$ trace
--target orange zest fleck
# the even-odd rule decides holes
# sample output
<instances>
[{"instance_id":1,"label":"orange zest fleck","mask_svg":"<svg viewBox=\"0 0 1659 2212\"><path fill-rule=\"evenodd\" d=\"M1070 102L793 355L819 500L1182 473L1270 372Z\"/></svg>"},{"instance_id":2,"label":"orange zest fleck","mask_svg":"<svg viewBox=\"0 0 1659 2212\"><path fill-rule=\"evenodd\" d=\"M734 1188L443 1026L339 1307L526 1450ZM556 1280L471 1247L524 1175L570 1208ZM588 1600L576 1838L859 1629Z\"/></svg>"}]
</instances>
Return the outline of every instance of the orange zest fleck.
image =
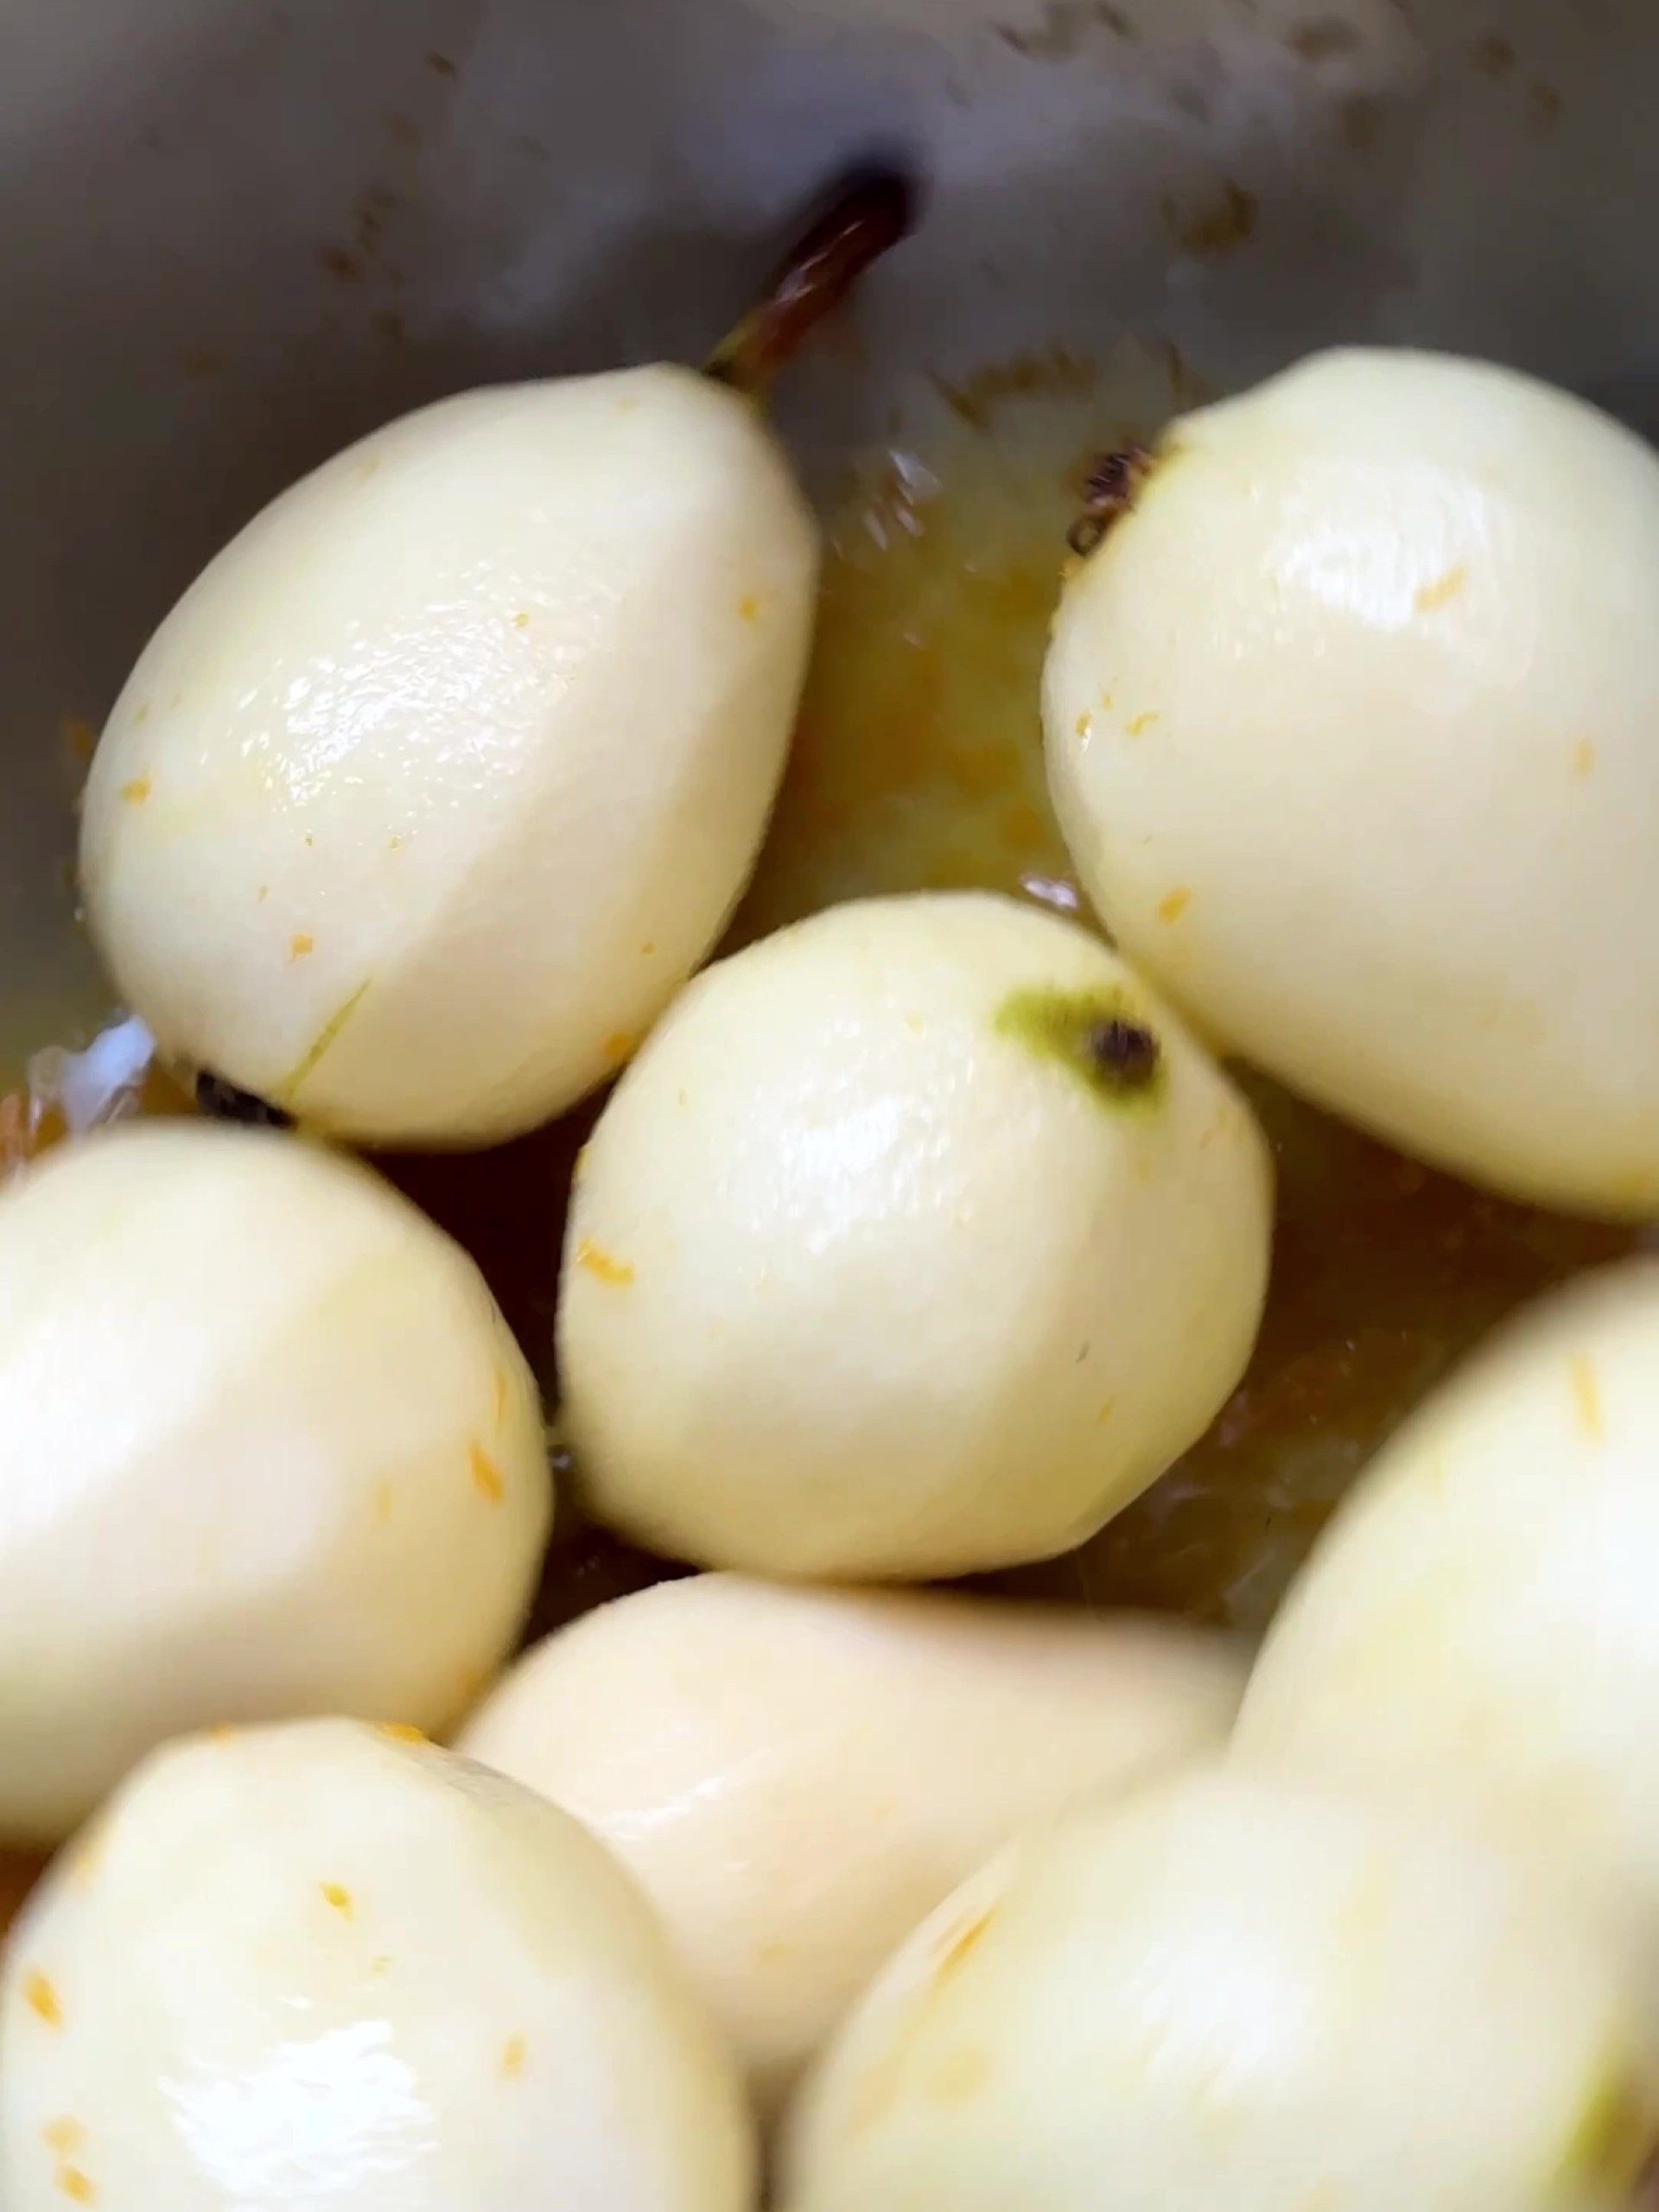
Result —
<instances>
[{"instance_id":1,"label":"orange zest fleck","mask_svg":"<svg viewBox=\"0 0 1659 2212\"><path fill-rule=\"evenodd\" d=\"M931 2101L947 2109L959 2108L970 2103L989 2080L992 2068L985 2050L969 2045L948 2052L931 2068L925 2089Z\"/></svg>"},{"instance_id":2,"label":"orange zest fleck","mask_svg":"<svg viewBox=\"0 0 1659 2212\"><path fill-rule=\"evenodd\" d=\"M379 1732L387 1738L395 1742L420 1745L426 1745L430 1740L423 1730L410 1724L398 1723L388 1723L380 1725Z\"/></svg>"},{"instance_id":3,"label":"orange zest fleck","mask_svg":"<svg viewBox=\"0 0 1659 2212\"><path fill-rule=\"evenodd\" d=\"M383 1480L376 1484L373 1497L373 1509L376 1523L382 1526L386 1525L391 1520L395 1502L395 1491L393 1484L390 1481Z\"/></svg>"},{"instance_id":4,"label":"orange zest fleck","mask_svg":"<svg viewBox=\"0 0 1659 2212\"><path fill-rule=\"evenodd\" d=\"M124 784L120 788L120 797L129 804L141 804L149 798L153 788L151 779L147 776L141 776Z\"/></svg>"},{"instance_id":5,"label":"orange zest fleck","mask_svg":"<svg viewBox=\"0 0 1659 2212\"><path fill-rule=\"evenodd\" d=\"M86 2131L81 2122L71 2117L63 2117L48 2121L42 2130L42 2139L48 2146L60 2156L66 2157L73 2153L85 2141Z\"/></svg>"},{"instance_id":6,"label":"orange zest fleck","mask_svg":"<svg viewBox=\"0 0 1659 2212\"><path fill-rule=\"evenodd\" d=\"M1173 924L1178 921L1191 904L1192 893L1187 887L1178 886L1172 888L1160 900L1156 909L1159 918L1166 924Z\"/></svg>"},{"instance_id":7,"label":"orange zest fleck","mask_svg":"<svg viewBox=\"0 0 1659 2212\"><path fill-rule=\"evenodd\" d=\"M24 2001L43 2023L53 2028L62 2027L63 2017L59 1997L51 1981L43 1973L35 1969L28 1974L23 1986Z\"/></svg>"},{"instance_id":8,"label":"orange zest fleck","mask_svg":"<svg viewBox=\"0 0 1659 2212\"><path fill-rule=\"evenodd\" d=\"M740 618L747 622L753 622L757 619L760 610L760 599L758 594L749 593L740 601L738 609Z\"/></svg>"},{"instance_id":9,"label":"orange zest fleck","mask_svg":"<svg viewBox=\"0 0 1659 2212\"><path fill-rule=\"evenodd\" d=\"M353 1900L350 1891L340 1884L330 1882L322 1882L318 1885L323 1898L331 1908L344 1917L349 1919L353 1916Z\"/></svg>"},{"instance_id":10,"label":"orange zest fleck","mask_svg":"<svg viewBox=\"0 0 1659 2212\"><path fill-rule=\"evenodd\" d=\"M1081 739L1088 738L1091 728L1091 717L1086 711L1078 715L1075 725L1075 734Z\"/></svg>"},{"instance_id":11,"label":"orange zest fleck","mask_svg":"<svg viewBox=\"0 0 1659 2212\"><path fill-rule=\"evenodd\" d=\"M312 953L315 949L315 940L309 933L299 932L290 938L288 956L290 963L296 961Z\"/></svg>"},{"instance_id":12,"label":"orange zest fleck","mask_svg":"<svg viewBox=\"0 0 1659 2212\"><path fill-rule=\"evenodd\" d=\"M575 1253L575 1263L601 1281L613 1287L627 1287L635 1281L635 1270L631 1264L617 1258L585 1236L578 1241Z\"/></svg>"},{"instance_id":13,"label":"orange zest fleck","mask_svg":"<svg viewBox=\"0 0 1659 2212\"><path fill-rule=\"evenodd\" d=\"M509 2039L503 2051L501 2062L501 2072L509 2078L515 2078L522 2073L527 2056L527 2042L523 2035L515 2035Z\"/></svg>"},{"instance_id":14,"label":"orange zest fleck","mask_svg":"<svg viewBox=\"0 0 1659 2212\"><path fill-rule=\"evenodd\" d=\"M493 1504L500 1503L505 1495L505 1485L499 1469L475 1441L469 1446L469 1466L474 1487L486 1500Z\"/></svg>"},{"instance_id":15,"label":"orange zest fleck","mask_svg":"<svg viewBox=\"0 0 1659 2212\"><path fill-rule=\"evenodd\" d=\"M1126 734L1132 737L1139 735L1160 720L1160 715L1154 709L1137 714L1125 724Z\"/></svg>"},{"instance_id":16,"label":"orange zest fleck","mask_svg":"<svg viewBox=\"0 0 1659 2212\"><path fill-rule=\"evenodd\" d=\"M1584 779L1590 776L1595 766L1597 749L1592 740L1581 738L1574 743L1572 751L1572 771L1576 779Z\"/></svg>"},{"instance_id":17,"label":"orange zest fleck","mask_svg":"<svg viewBox=\"0 0 1659 2212\"><path fill-rule=\"evenodd\" d=\"M96 2193L93 2183L83 2171L69 2164L64 2164L60 2167L56 2178L57 2187L62 2194L73 2202L89 2206L95 2202Z\"/></svg>"},{"instance_id":18,"label":"orange zest fleck","mask_svg":"<svg viewBox=\"0 0 1659 2212\"><path fill-rule=\"evenodd\" d=\"M1446 606L1462 591L1467 581L1467 569L1459 563L1421 587L1415 591L1414 602L1417 612L1427 613L1435 611Z\"/></svg>"}]
</instances>

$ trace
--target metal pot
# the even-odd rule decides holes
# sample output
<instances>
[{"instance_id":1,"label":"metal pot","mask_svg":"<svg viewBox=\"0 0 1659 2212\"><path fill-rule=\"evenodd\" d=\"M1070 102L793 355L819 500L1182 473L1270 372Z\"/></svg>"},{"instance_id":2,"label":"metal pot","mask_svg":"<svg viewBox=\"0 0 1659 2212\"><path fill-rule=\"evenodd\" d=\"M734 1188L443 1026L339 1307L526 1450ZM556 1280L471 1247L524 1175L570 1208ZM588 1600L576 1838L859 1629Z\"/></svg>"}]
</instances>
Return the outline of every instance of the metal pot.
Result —
<instances>
[{"instance_id":1,"label":"metal pot","mask_svg":"<svg viewBox=\"0 0 1659 2212\"><path fill-rule=\"evenodd\" d=\"M0 664L8 677L0 834L0 1066L94 1028L107 999L73 915L73 803L94 731L144 637L207 555L286 480L377 421L469 382L704 353L769 269L802 204L855 162L898 157L929 181L925 223L868 283L851 327L790 379L783 418L811 480L829 499L851 459L887 446L924 448L943 410L994 433L992 402L1050 383L1069 404L1075 435L1157 415L1338 339L1421 343L1516 360L1643 423L1659 416L1659 292L1650 237L1659 151L1647 114L1659 79L1653 0L0 0ZM1303 1414L1309 1346L1381 1364L1386 1400L1274 1465L1251 1510L1322 1513L1389 1414L1503 1305L1603 1249L1590 1232L1531 1229L1460 1198L1424 1217L1478 1246L1420 1323L1421 1274L1334 1301L1348 1229L1325 1232L1313 1273L1284 1273L1261 1388L1290 1391L1284 1436L1319 1429L1319 1390ZM1294 1235L1342 1187L1355 1237L1391 1234L1394 1172L1303 1123L1286 1191ZM1106 1534L1084 1592L1186 1600L1146 1559L1181 1555L1184 1507L1202 1475ZM412 1176L416 1196L498 1240L507 1272L528 1217L514 1162L479 1162L458 1205L449 1170ZM1258 1620L1313 1524L1304 1513L1290 1542L1205 1607ZM540 1340L546 1285L532 1273L513 1318Z\"/></svg>"},{"instance_id":2,"label":"metal pot","mask_svg":"<svg viewBox=\"0 0 1659 2212\"><path fill-rule=\"evenodd\" d=\"M1411 340L1487 353L1531 365L1642 419L1659 340L1649 212L1659 193L1659 144L1645 122L1659 67L1650 0L8 0L0 23L0 661L8 677L0 833L0 1057L92 1018L102 992L73 921L71 809L88 739L146 632L208 552L286 479L378 418L467 381L703 350L767 262L798 204L850 160L874 150L906 155L932 180L925 227L868 287L856 358L841 353L797 385L791 418L817 466L881 429L928 381L1058 344L1104 356L1124 335L1173 345L1206 383L1233 385L1336 337Z\"/></svg>"}]
</instances>

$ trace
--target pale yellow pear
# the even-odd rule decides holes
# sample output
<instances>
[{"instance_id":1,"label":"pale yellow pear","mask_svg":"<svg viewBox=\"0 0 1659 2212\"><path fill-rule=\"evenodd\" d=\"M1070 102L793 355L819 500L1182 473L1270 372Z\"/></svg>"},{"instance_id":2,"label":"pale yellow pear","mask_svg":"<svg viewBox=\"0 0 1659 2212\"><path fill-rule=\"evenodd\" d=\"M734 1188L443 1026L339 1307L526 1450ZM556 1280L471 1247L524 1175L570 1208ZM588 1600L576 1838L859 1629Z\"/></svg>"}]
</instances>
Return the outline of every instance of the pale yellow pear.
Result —
<instances>
[{"instance_id":1,"label":"pale yellow pear","mask_svg":"<svg viewBox=\"0 0 1659 2212\"><path fill-rule=\"evenodd\" d=\"M1028 1840L974 1878L902 1948L836 2039L791 2118L780 2212L1612 2212L1624 2206L1659 2133L1659 2075L1643 2022L1638 1977L1613 1930L1520 1859L1434 1825L1202 1770Z\"/></svg>"},{"instance_id":2,"label":"pale yellow pear","mask_svg":"<svg viewBox=\"0 0 1659 2212\"><path fill-rule=\"evenodd\" d=\"M112 2212L753 2212L753 2149L737 2072L697 2004L643 1898L581 1827L531 1793L438 1750L345 1722L320 1721L170 1746L143 1768L54 1871L13 1936L0 1993L0 2186L9 2212L60 2212L71 2202Z\"/></svg>"},{"instance_id":3,"label":"pale yellow pear","mask_svg":"<svg viewBox=\"0 0 1659 2212\"><path fill-rule=\"evenodd\" d=\"M1239 1736L1238 1755L1259 1765L1315 1775L1353 1791L1453 1804L1572 1868L1595 1893L1623 1895L1634 1905L1651 1959L1659 1962L1659 1611L1653 1603L1654 1561L1659 1559L1659 1264L1643 1259L1591 1276L1541 1304L1430 1398L1365 1472L1288 1595L1253 1675Z\"/></svg>"},{"instance_id":4,"label":"pale yellow pear","mask_svg":"<svg viewBox=\"0 0 1659 2212\"><path fill-rule=\"evenodd\" d=\"M1096 937L1009 899L967 893L861 902L829 911L716 965L683 995L608 1102L578 1173L558 1321L565 1427L600 1515L653 1548L702 1564L826 1579L937 1577L1051 1555L1077 1543L1146 1488L1201 1433L1237 1382L1253 1344L1268 1268L1273 1178L1265 1141L1245 1102L1150 989Z\"/></svg>"},{"instance_id":5,"label":"pale yellow pear","mask_svg":"<svg viewBox=\"0 0 1659 2212\"><path fill-rule=\"evenodd\" d=\"M1659 1203L1659 456L1627 430L1579 401L1506 369L1410 353L1332 353L1172 425L1149 458L1124 460L1116 487L1129 502L1065 591L1046 675L1050 779L1067 842L1090 895L1123 948L1213 1039L1400 1147L1496 1189L1562 1207L1640 1217Z\"/></svg>"},{"instance_id":6,"label":"pale yellow pear","mask_svg":"<svg viewBox=\"0 0 1659 2212\"><path fill-rule=\"evenodd\" d=\"M213 1722L338 1712L442 1729L463 1714L511 1649L534 1590L553 1506L537 1385L482 1278L467 1255L386 1185L356 1164L295 1138L178 1121L111 1130L52 1154L0 1195L0 1831L8 1841L54 1842L85 1817L139 1758L169 1734Z\"/></svg>"},{"instance_id":7,"label":"pale yellow pear","mask_svg":"<svg viewBox=\"0 0 1659 2212\"><path fill-rule=\"evenodd\" d=\"M618 1066L717 938L756 858L783 764L810 645L817 532L780 452L752 402L685 369L660 367L465 394L394 423L327 463L254 519L187 594L144 652L103 734L87 790L80 860L89 924L118 988L169 1053L333 1134L392 1144L487 1144L552 1117Z\"/></svg>"},{"instance_id":8,"label":"pale yellow pear","mask_svg":"<svg viewBox=\"0 0 1659 2212\"><path fill-rule=\"evenodd\" d=\"M548 1639L518 1662L469 1726L461 1748L546 1794L583 1821L640 1881L746 2065L759 2104L769 2112L898 1942L990 1853L1020 1829L1224 1740L1236 1708L1243 1662L1227 1642L1175 1623L936 1595L854 1592L705 1574L615 1602Z\"/></svg>"}]
</instances>

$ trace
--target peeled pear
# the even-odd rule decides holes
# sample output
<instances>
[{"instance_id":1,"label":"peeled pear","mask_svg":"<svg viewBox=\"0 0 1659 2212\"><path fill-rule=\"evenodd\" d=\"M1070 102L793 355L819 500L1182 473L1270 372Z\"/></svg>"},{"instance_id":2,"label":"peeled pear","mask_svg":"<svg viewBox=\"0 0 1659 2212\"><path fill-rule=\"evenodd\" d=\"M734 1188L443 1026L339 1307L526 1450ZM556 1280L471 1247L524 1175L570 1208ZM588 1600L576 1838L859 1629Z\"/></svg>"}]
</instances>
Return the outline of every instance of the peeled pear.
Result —
<instances>
[{"instance_id":1,"label":"peeled pear","mask_svg":"<svg viewBox=\"0 0 1659 2212\"><path fill-rule=\"evenodd\" d=\"M550 1796L607 1845L648 1894L747 2070L757 2103L769 2112L893 1948L956 1886L1021 1827L1224 1739L1236 1709L1243 1665L1225 1642L1176 1624L952 1597L824 1591L707 1574L621 1599L550 1637L519 1662L468 1726L461 1748Z\"/></svg>"},{"instance_id":2,"label":"peeled pear","mask_svg":"<svg viewBox=\"0 0 1659 2212\"><path fill-rule=\"evenodd\" d=\"M1643 1259L1599 1273L1542 1304L1432 1398L1372 1464L1320 1542L1270 1632L1250 1685L1238 1738L1240 1756L1262 1765L1319 1775L1351 1789L1456 1803L1580 1871L1592 1891L1628 1895L1653 1938L1659 1938L1659 1617L1652 1587L1659 1547L1659 1262Z\"/></svg>"},{"instance_id":3,"label":"peeled pear","mask_svg":"<svg viewBox=\"0 0 1659 2212\"><path fill-rule=\"evenodd\" d=\"M1020 1844L960 1891L899 1951L835 2042L791 2119L779 2212L1563 2212L1623 2208L1659 2134L1659 2077L1633 1976L1614 1934L1518 1859L1441 1828L1202 1770Z\"/></svg>"},{"instance_id":4,"label":"peeled pear","mask_svg":"<svg viewBox=\"0 0 1659 2212\"><path fill-rule=\"evenodd\" d=\"M957 894L856 902L814 917L715 966L683 995L607 1103L577 1176L558 1321L565 1427L600 1516L651 1548L700 1563L790 1577L925 1579L1041 1558L1070 1548L1141 1491L1201 1433L1239 1379L1256 1330L1268 1266L1272 1174L1264 1141L1246 1104L1165 1007L1110 950L1081 929L995 896Z\"/></svg>"},{"instance_id":5,"label":"peeled pear","mask_svg":"<svg viewBox=\"0 0 1659 2212\"><path fill-rule=\"evenodd\" d=\"M469 392L392 423L331 461L259 514L195 582L146 648L103 733L86 792L80 861L88 924L119 991L165 1052L334 1135L391 1145L487 1145L550 1118L616 1069L716 940L756 858L783 764L810 646L817 532L781 453L749 400L689 370L660 365L593 378Z\"/></svg>"},{"instance_id":6,"label":"peeled pear","mask_svg":"<svg viewBox=\"0 0 1659 2212\"><path fill-rule=\"evenodd\" d=\"M11 1938L0 1996L0 2194L10 2212L60 2212L70 2202L115 2212L753 2212L754 2153L739 2079L642 1898L581 1827L531 1793L440 1751L348 1723L320 1721L173 1746L146 1765L50 1877Z\"/></svg>"},{"instance_id":7,"label":"peeled pear","mask_svg":"<svg viewBox=\"0 0 1659 2212\"><path fill-rule=\"evenodd\" d=\"M460 1719L512 1648L532 1594L552 1513L552 1490L535 1382L480 1274L461 1249L368 1171L298 1139L182 1121L128 1125L50 1154L0 1195L0 1840L53 1843L79 1822L147 1751L171 1734L213 1722L338 1711L441 1731Z\"/></svg>"},{"instance_id":8,"label":"peeled pear","mask_svg":"<svg viewBox=\"0 0 1659 2212\"><path fill-rule=\"evenodd\" d=\"M1637 1217L1659 1209L1659 874L1652 864L1659 824L1659 456L1590 406L1516 373L1471 361L1361 349L1320 355L1246 395L1179 420L1148 455L1118 455L1096 482L1103 538L1065 591L1046 672L1045 705L1051 785L1074 863L1114 937L1204 1032L1320 1103L1426 1160L1497 1191L1559 1207Z\"/></svg>"}]
</instances>

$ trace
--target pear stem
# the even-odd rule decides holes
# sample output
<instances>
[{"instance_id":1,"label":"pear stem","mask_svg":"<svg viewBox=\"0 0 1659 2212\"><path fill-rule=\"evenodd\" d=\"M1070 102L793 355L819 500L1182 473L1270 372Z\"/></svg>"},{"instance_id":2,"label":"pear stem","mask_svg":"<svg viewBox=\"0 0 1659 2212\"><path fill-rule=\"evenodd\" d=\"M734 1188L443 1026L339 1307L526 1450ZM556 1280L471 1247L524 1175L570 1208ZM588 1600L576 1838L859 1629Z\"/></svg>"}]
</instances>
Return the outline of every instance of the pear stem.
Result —
<instances>
[{"instance_id":1,"label":"pear stem","mask_svg":"<svg viewBox=\"0 0 1659 2212\"><path fill-rule=\"evenodd\" d=\"M1161 1058L1158 1039L1152 1031L1141 1024L1118 1017L1095 1025L1087 1033L1087 1049L1102 1075L1110 1077L1122 1090L1131 1092L1147 1089L1158 1075Z\"/></svg>"},{"instance_id":2,"label":"pear stem","mask_svg":"<svg viewBox=\"0 0 1659 2212\"><path fill-rule=\"evenodd\" d=\"M706 374L763 402L779 372L793 359L812 331L845 300L862 276L906 235L913 225L918 194L912 178L896 169L867 168L849 176L830 194L826 209L806 230L762 296L706 363Z\"/></svg>"},{"instance_id":3,"label":"pear stem","mask_svg":"<svg viewBox=\"0 0 1659 2212\"><path fill-rule=\"evenodd\" d=\"M1115 524L1131 510L1154 465L1156 455L1146 446L1134 445L1102 455L1092 471L1084 489L1083 511L1069 531L1067 542L1073 553L1085 559L1096 550Z\"/></svg>"},{"instance_id":4,"label":"pear stem","mask_svg":"<svg viewBox=\"0 0 1659 2212\"><path fill-rule=\"evenodd\" d=\"M197 1111L207 1119L248 1126L286 1129L296 1126L293 1116L254 1094L245 1091L207 1071L196 1076L194 1095Z\"/></svg>"}]
</instances>

